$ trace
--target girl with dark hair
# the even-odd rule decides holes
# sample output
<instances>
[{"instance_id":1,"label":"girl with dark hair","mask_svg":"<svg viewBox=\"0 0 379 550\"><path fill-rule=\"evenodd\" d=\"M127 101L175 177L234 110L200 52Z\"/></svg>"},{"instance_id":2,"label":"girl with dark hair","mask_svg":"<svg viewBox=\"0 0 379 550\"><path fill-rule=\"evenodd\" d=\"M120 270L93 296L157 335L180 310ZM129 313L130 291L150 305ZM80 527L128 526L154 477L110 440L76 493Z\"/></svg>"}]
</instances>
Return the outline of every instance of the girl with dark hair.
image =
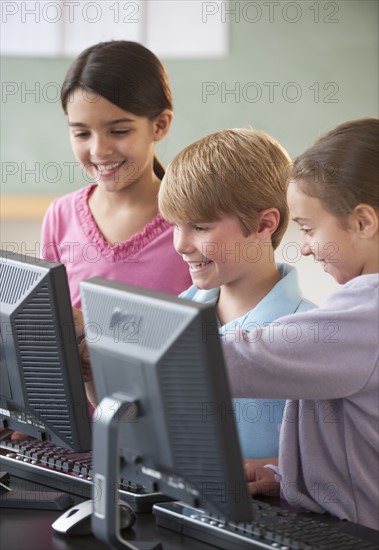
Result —
<instances>
[{"instance_id":1,"label":"girl with dark hair","mask_svg":"<svg viewBox=\"0 0 379 550\"><path fill-rule=\"evenodd\" d=\"M155 144L165 137L169 130L172 119L172 100L166 71L155 55L141 44L128 41L112 41L96 44L83 51L68 70L61 92L61 102L68 119L72 149L76 158L93 183L52 202L43 220L41 250L43 258L65 264L67 271L73 307L80 308L80 280L97 276L171 293L176 295L189 286L190 280L187 266L176 253L173 247L172 226L158 214L157 195L164 171L155 154Z\"/></svg>"}]
</instances>

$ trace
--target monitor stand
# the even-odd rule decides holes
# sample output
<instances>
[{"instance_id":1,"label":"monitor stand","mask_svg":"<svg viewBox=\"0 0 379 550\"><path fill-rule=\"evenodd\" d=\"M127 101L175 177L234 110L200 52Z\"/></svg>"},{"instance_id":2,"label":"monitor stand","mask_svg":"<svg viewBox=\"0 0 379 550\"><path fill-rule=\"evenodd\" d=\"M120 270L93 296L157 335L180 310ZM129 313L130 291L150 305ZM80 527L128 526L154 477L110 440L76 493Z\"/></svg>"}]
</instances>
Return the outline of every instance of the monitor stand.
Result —
<instances>
[{"instance_id":1,"label":"monitor stand","mask_svg":"<svg viewBox=\"0 0 379 550\"><path fill-rule=\"evenodd\" d=\"M94 512L92 518L92 527L95 536L107 543L115 550L122 550L126 548L130 550L162 550L161 542L137 541L131 542L121 538L119 528L115 523L117 502L113 488L117 486L117 482L120 477L119 442L119 430L123 422L130 421L138 416L138 403L128 396L121 393L117 393L103 399L98 407L102 412L98 421L93 424L93 461L94 481L99 491L98 497L94 502ZM113 407L115 403L119 404L118 408Z\"/></svg>"}]
</instances>

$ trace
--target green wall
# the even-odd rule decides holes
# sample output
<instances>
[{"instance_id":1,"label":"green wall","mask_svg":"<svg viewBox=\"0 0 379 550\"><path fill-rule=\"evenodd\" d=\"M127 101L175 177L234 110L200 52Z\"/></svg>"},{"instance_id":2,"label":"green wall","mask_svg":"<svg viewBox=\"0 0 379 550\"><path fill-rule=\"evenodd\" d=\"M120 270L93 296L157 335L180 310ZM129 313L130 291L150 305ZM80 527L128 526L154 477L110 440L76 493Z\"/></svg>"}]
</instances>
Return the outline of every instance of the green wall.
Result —
<instances>
[{"instance_id":1,"label":"green wall","mask_svg":"<svg viewBox=\"0 0 379 550\"><path fill-rule=\"evenodd\" d=\"M227 127L253 127L271 133L293 155L300 153L317 135L348 119L363 116L378 116L378 0L344 0L337 2L306 1L290 2L232 2L238 13L228 16L230 23L230 52L227 58L214 60L184 60L162 59L169 73L175 104L175 119L169 136L159 145L158 154L166 164L182 147L208 133ZM74 161L69 143L66 121L57 98L57 92L71 60L67 59L3 58L1 62L2 83L1 124L2 194L41 194L60 195L85 184L81 170L69 168ZM261 9L261 17L257 17L257 4ZM34 89L36 93L25 93Z\"/></svg>"}]
</instances>

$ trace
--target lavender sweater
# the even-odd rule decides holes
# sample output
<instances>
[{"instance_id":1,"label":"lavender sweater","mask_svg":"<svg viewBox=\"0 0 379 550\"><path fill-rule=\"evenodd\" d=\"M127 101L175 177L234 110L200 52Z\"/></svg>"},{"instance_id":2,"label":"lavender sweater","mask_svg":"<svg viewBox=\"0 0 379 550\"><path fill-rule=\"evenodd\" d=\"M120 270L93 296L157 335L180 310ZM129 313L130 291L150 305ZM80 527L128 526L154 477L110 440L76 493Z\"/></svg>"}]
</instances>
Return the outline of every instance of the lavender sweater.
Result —
<instances>
[{"instance_id":1,"label":"lavender sweater","mask_svg":"<svg viewBox=\"0 0 379 550\"><path fill-rule=\"evenodd\" d=\"M269 327L249 334L238 332L222 337L223 346L233 397L250 397L287 398L281 432L279 458L282 496L293 505L321 513L327 511L332 514L379 530L379 377L378 373L379 293L378 274L358 276L344 285L324 301L317 309L280 318Z\"/></svg>"}]
</instances>

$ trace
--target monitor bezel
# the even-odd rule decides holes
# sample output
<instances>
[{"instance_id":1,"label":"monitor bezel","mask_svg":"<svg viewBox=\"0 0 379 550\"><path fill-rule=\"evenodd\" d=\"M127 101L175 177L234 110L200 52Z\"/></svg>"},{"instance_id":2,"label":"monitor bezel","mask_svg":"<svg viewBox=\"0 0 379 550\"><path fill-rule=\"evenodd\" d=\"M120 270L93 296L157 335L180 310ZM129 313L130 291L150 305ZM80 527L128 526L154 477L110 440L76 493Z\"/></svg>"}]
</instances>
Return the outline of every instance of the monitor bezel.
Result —
<instances>
[{"instance_id":1,"label":"monitor bezel","mask_svg":"<svg viewBox=\"0 0 379 550\"><path fill-rule=\"evenodd\" d=\"M99 338L88 337L88 345L96 389L100 403L95 413L93 441L94 501L93 527L97 536L115 546L120 543L117 520L117 508L115 495L112 488L116 487L120 469L120 460L129 460L131 467L128 471L127 478L137 483L141 483L141 469L143 468L144 458L133 446L125 453L126 442L122 442L123 450L121 452L122 430L123 421L133 422L143 408L140 401L141 395L133 395L129 388L117 387L110 393L103 393L102 382L105 367L102 359L111 356L106 352L109 344L105 339L101 345L101 339L109 325L110 319L104 319ZM99 294L101 300L108 300L110 293L115 302L118 295L164 308L168 305L191 311L191 316L198 321L212 325L212 330L207 330L207 340L198 343L215 351L214 364L208 355L209 365L204 358L204 364L211 370L209 394L217 406L217 399L231 412L232 404L217 325L214 305L194 302L159 292L99 278L92 278L81 283L81 292L85 327L98 323L98 318L91 318L87 301L93 299L93 293ZM248 521L252 518L251 498L248 494L239 442L233 413L220 428L222 434L219 441L220 463L225 472L233 472L236 489L234 494L225 492L222 498L229 498L234 503L230 507L231 513L226 519L233 521ZM188 487L174 487L166 482L170 473L173 477L177 473L156 469L148 473L157 480L153 490L164 493L172 499L179 500L209 510L222 516L221 510L215 509L214 502L205 507L206 498L193 495L189 498ZM105 302L101 301L94 308L103 315L103 309L98 305ZM130 320L130 313L122 311L121 315ZM220 426L227 419L219 417L218 421ZM191 480L183 480L191 488ZM134 363L130 361L130 368L134 368ZM133 478L133 468L137 476ZM214 383L215 376L219 379ZM112 354L118 354L113 349Z\"/></svg>"},{"instance_id":2,"label":"monitor bezel","mask_svg":"<svg viewBox=\"0 0 379 550\"><path fill-rule=\"evenodd\" d=\"M77 452L85 452L92 448L92 437L91 422L85 389L79 352L75 332L75 327L65 265L5 250L0 250L0 260L3 274L1 298L1 331L3 335L1 339L2 369L6 372L10 386L11 395L2 395L2 409L0 413L3 428L15 430L40 440L50 442ZM44 295L48 295L52 323L45 321L36 322L35 326L40 328L35 335L35 354L42 353L43 341L47 342L46 329L55 335L56 340L55 344L58 365L54 364L57 374L51 374L51 381L55 375L62 386L62 398L59 405L52 403L49 396L49 383L46 384L46 401L41 396L41 404L32 405L36 400L25 380L25 368L21 347L25 345L20 330L15 330L15 320L30 299L38 300L35 296L44 284ZM11 296L14 292L12 274L16 271L23 276L36 276L36 282L25 288L21 296ZM51 411L51 415L44 413L44 406ZM39 315L37 311L30 314L33 322L33 315ZM33 343L28 344L32 350ZM53 417L56 412L56 422ZM14 298L15 304L10 303ZM43 393L43 379L41 393Z\"/></svg>"}]
</instances>

